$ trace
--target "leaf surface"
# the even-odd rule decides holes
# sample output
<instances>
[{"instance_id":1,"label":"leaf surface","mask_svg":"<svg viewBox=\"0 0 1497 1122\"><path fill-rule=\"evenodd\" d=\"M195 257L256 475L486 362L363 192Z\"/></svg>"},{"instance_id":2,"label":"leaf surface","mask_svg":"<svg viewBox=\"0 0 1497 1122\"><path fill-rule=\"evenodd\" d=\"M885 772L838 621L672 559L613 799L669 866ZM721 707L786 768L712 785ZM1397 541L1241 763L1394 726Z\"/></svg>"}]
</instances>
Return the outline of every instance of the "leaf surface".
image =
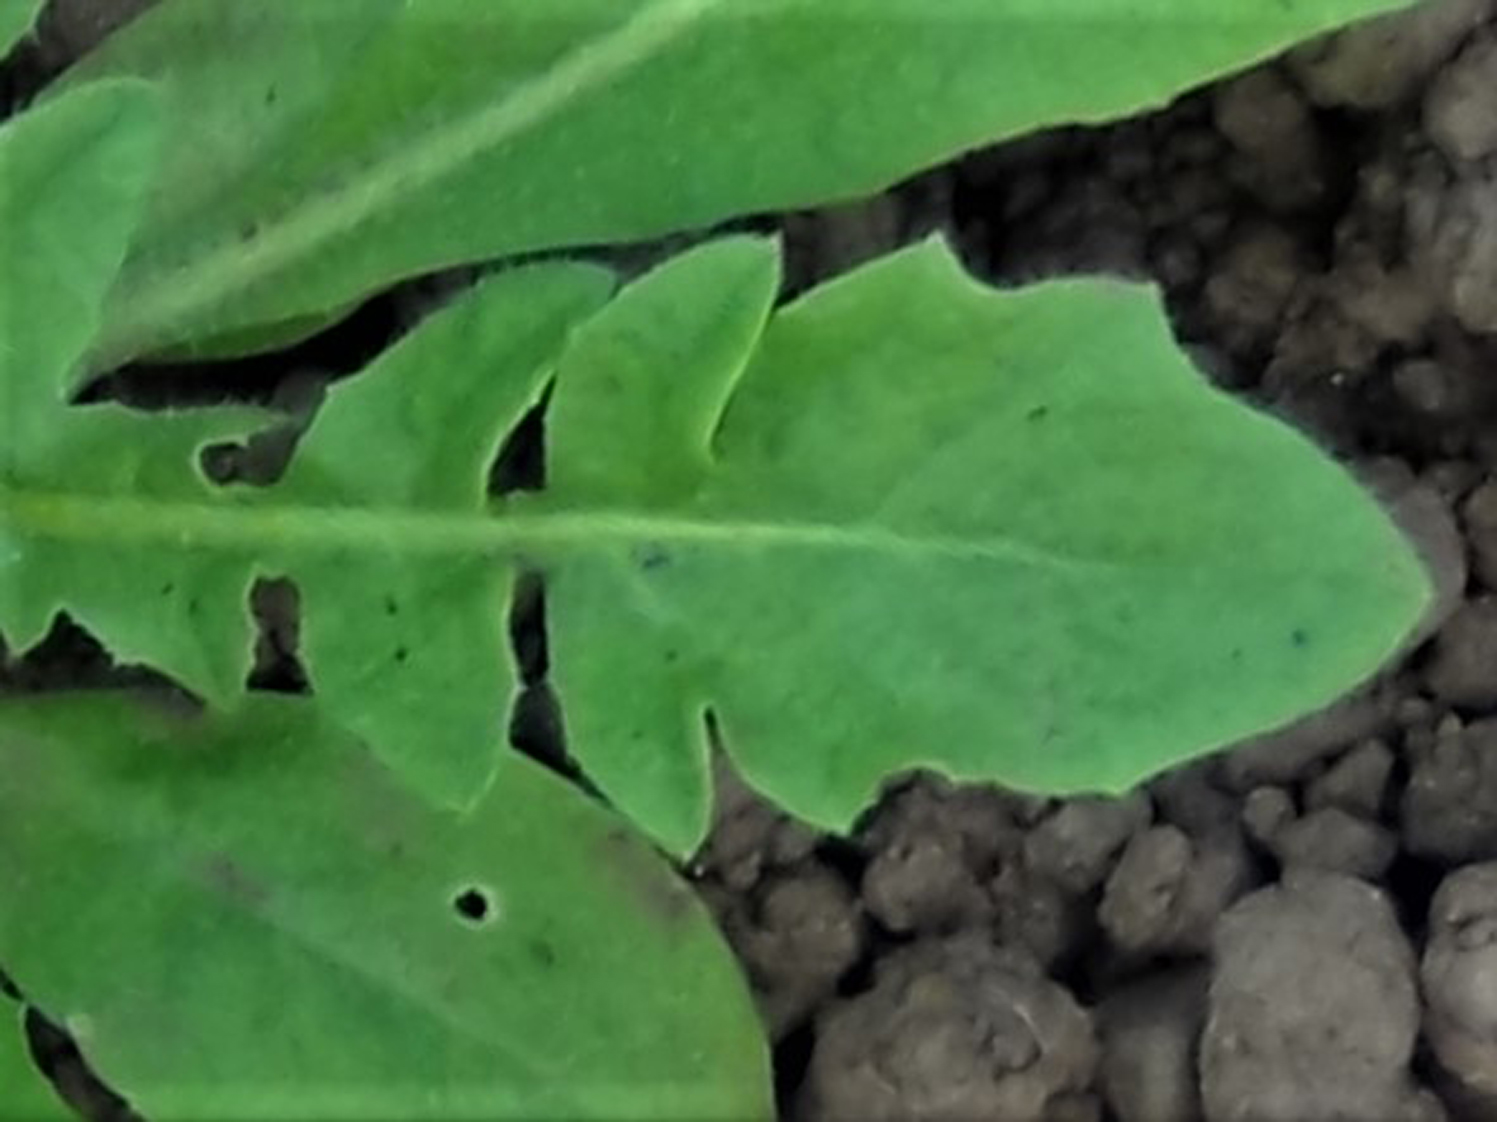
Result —
<instances>
[{"instance_id":1,"label":"leaf surface","mask_svg":"<svg viewBox=\"0 0 1497 1122\"><path fill-rule=\"evenodd\" d=\"M776 314L756 339L735 328L732 347L703 348L696 366L674 358L686 311L718 324L743 281L723 264L745 250L729 242L681 258L640 281L586 327L563 363L552 408L553 485L520 509L573 535L547 568L551 658L573 753L615 803L651 826L666 846L687 852L705 833L705 712L709 706L742 773L771 798L822 827L848 828L886 775L918 764L1043 792L1124 789L1163 768L1326 704L1388 659L1419 616L1429 594L1421 564L1378 506L1303 436L1210 388L1175 347L1155 295L1133 286L1086 280L997 293L968 278L941 244L928 243L826 286ZM761 287L773 251L759 245Z\"/></svg>"},{"instance_id":2,"label":"leaf surface","mask_svg":"<svg viewBox=\"0 0 1497 1122\"><path fill-rule=\"evenodd\" d=\"M43 0L0 0L0 57L6 55L33 26L37 15L42 6Z\"/></svg>"},{"instance_id":3,"label":"leaf surface","mask_svg":"<svg viewBox=\"0 0 1497 1122\"><path fill-rule=\"evenodd\" d=\"M1429 595L1421 566L1381 509L1304 437L1209 388L1174 346L1155 297L1142 288L1089 280L997 293L968 278L943 246L931 242L837 281L770 315L778 272L772 243L732 238L683 256L633 284L600 312L609 278L582 266L549 265L502 275L422 326L360 376L337 387L276 487L182 495L194 470L184 450L162 443L161 476L136 472L134 490L99 488L92 469L154 440L139 417L91 452L44 460L0 501L25 562L21 572L81 612L105 643L174 673L222 704L243 680L184 676L175 644L213 641L232 654L248 644L231 626L250 573L285 574L302 586L302 651L322 702L429 796L451 804L472 800L490 777L513 672L502 641L508 584L522 567L547 574L552 675L561 690L571 749L613 801L679 854L702 839L708 802L703 715L710 707L746 776L789 809L826 828L846 828L887 773L921 764L1043 791L1113 789L1324 704L1380 666L1408 632ZM482 477L503 430L535 400L554 369L548 491L484 504ZM163 615L152 574L172 565L221 613L211 628ZM53 419L55 432L94 436L93 417L76 410Z\"/></svg>"},{"instance_id":4,"label":"leaf surface","mask_svg":"<svg viewBox=\"0 0 1497 1122\"><path fill-rule=\"evenodd\" d=\"M231 720L177 712L138 698L88 694L0 703L0 867L10 870L0 912L0 959L47 1015L68 1025L94 1070L154 1122L209 1118L604 1118L753 1119L771 1115L763 1038L734 961L698 901L657 856L612 816L516 754L504 759L503 792L464 815L433 810L302 699L257 698Z\"/></svg>"},{"instance_id":5,"label":"leaf surface","mask_svg":"<svg viewBox=\"0 0 1497 1122\"><path fill-rule=\"evenodd\" d=\"M215 336L218 350L244 329L268 324L279 342L289 321L315 321L395 279L463 262L549 249L642 239L750 213L798 208L863 195L969 148L1051 124L1097 121L1138 110L1337 24L1393 8L1400 0L814 0L421 0L320 0L315 4L246 4L236 0L167 0L84 60L73 80L123 73L163 80L177 124L165 175L114 302L97 365Z\"/></svg>"},{"instance_id":6,"label":"leaf surface","mask_svg":"<svg viewBox=\"0 0 1497 1122\"><path fill-rule=\"evenodd\" d=\"M100 322L100 306L125 256L128 235L140 216L144 195L159 152L159 106L156 94L142 82L131 80L98 83L0 124L0 233L9 263L0 273L0 390L7 443L0 456L8 455L13 442L28 438L37 423L29 411L61 401L70 373Z\"/></svg>"},{"instance_id":7,"label":"leaf surface","mask_svg":"<svg viewBox=\"0 0 1497 1122\"><path fill-rule=\"evenodd\" d=\"M199 463L202 449L264 427L264 417L232 409L144 417L113 406L76 409L12 383L37 419L0 492L8 565L0 593L0 624L13 648L24 650L41 637L54 611L63 607L104 641L117 659L151 664L223 709L242 697L254 647L248 595L258 577L289 577L301 592L301 653L316 693L348 729L365 736L429 797L458 806L479 796L492 775L516 678L505 633L509 588L519 555L484 547L487 472L502 437L534 402L571 326L608 299L612 276L590 266L563 264L517 270L498 276L388 351L358 379L335 387L278 486L226 490L210 482Z\"/></svg>"}]
</instances>

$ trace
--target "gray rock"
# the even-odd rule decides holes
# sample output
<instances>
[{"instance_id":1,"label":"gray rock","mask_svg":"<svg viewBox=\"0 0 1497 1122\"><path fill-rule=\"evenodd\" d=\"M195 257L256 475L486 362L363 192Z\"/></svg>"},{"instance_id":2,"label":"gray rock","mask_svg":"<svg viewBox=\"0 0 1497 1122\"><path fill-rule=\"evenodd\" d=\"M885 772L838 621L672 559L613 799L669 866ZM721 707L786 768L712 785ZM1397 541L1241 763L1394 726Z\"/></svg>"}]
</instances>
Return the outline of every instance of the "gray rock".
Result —
<instances>
[{"instance_id":1,"label":"gray rock","mask_svg":"<svg viewBox=\"0 0 1497 1122\"><path fill-rule=\"evenodd\" d=\"M734 770L725 754L719 753L714 757L713 771L715 798L712 833L692 864L698 871L712 875L734 890L745 891L755 885L766 870L794 865L808 857L817 844L817 835L806 825L791 818L748 786Z\"/></svg>"},{"instance_id":2,"label":"gray rock","mask_svg":"<svg viewBox=\"0 0 1497 1122\"><path fill-rule=\"evenodd\" d=\"M1421 979L1428 1011L1424 1030L1433 1050L1445 1070L1457 1080L1468 1094L1497 1101L1497 863L1467 866L1448 876L1438 889L1431 904L1428 941L1421 966Z\"/></svg>"},{"instance_id":3,"label":"gray rock","mask_svg":"<svg viewBox=\"0 0 1497 1122\"><path fill-rule=\"evenodd\" d=\"M1274 842L1281 830L1295 819L1296 809L1292 795L1282 787L1264 786L1253 790L1243 802L1242 819L1246 834L1264 848L1272 850Z\"/></svg>"},{"instance_id":4,"label":"gray rock","mask_svg":"<svg viewBox=\"0 0 1497 1122\"><path fill-rule=\"evenodd\" d=\"M1415 757L1400 809L1404 847L1414 854L1451 864L1497 859L1497 720L1487 718L1462 727L1459 722L1443 721L1430 746Z\"/></svg>"},{"instance_id":5,"label":"gray rock","mask_svg":"<svg viewBox=\"0 0 1497 1122\"><path fill-rule=\"evenodd\" d=\"M1362 481L1373 490L1395 521L1419 551L1432 578L1435 594L1429 607L1400 647L1403 652L1413 650L1437 632L1459 608L1468 580L1465 543L1451 505L1433 483L1416 477L1402 460L1383 458L1362 464L1359 469Z\"/></svg>"},{"instance_id":6,"label":"gray rock","mask_svg":"<svg viewBox=\"0 0 1497 1122\"><path fill-rule=\"evenodd\" d=\"M827 868L812 865L776 879L758 893L754 908L728 912L723 923L725 933L747 970L772 1037L777 1039L801 1021L811 1009L831 996L840 978L861 958L867 937L866 924L853 892Z\"/></svg>"},{"instance_id":7,"label":"gray rock","mask_svg":"<svg viewBox=\"0 0 1497 1122\"><path fill-rule=\"evenodd\" d=\"M1196 841L1173 825L1159 825L1136 835L1129 843L1108 880L1098 912L1098 920L1114 946L1128 958L1199 952L1208 946L1211 928L1224 909L1246 889L1250 872L1247 855L1236 833L1219 832Z\"/></svg>"},{"instance_id":8,"label":"gray rock","mask_svg":"<svg viewBox=\"0 0 1497 1122\"><path fill-rule=\"evenodd\" d=\"M1341 873L1369 880L1377 880L1385 873L1396 855L1398 843L1392 832L1377 823L1335 807L1323 807L1285 824L1272 839L1271 848L1283 866L1309 868Z\"/></svg>"},{"instance_id":9,"label":"gray rock","mask_svg":"<svg viewBox=\"0 0 1497 1122\"><path fill-rule=\"evenodd\" d=\"M1068 893L1055 883L1028 870L1021 861L1007 864L988 886L994 912L993 928L999 943L1026 950L1047 970L1069 961L1094 930L1092 910L1087 899Z\"/></svg>"},{"instance_id":10,"label":"gray rock","mask_svg":"<svg viewBox=\"0 0 1497 1122\"><path fill-rule=\"evenodd\" d=\"M1488 480L1476 488L1465 500L1461 512L1473 556L1473 566L1478 577L1488 590L1497 591L1497 481Z\"/></svg>"},{"instance_id":11,"label":"gray rock","mask_svg":"<svg viewBox=\"0 0 1497 1122\"><path fill-rule=\"evenodd\" d=\"M1326 299L1336 307L1345 320L1382 346L1416 347L1425 336L1432 319L1440 309L1439 295L1420 272L1406 264L1389 265L1382 260L1375 246L1362 240L1343 247L1337 258L1335 269L1321 284ZM1442 367L1432 371L1412 363L1410 369L1395 373L1395 388L1405 395L1416 394L1415 407L1447 417L1456 408L1467 386Z\"/></svg>"},{"instance_id":12,"label":"gray rock","mask_svg":"<svg viewBox=\"0 0 1497 1122\"><path fill-rule=\"evenodd\" d=\"M1283 728L1242 742L1222 758L1220 773L1225 785L1232 790L1244 792L1261 785L1287 783L1296 779L1304 769L1319 761L1335 755L1355 743L1384 732L1392 723L1393 700L1390 694L1377 686L1368 686L1346 696L1329 706Z\"/></svg>"},{"instance_id":13,"label":"gray rock","mask_svg":"<svg viewBox=\"0 0 1497 1122\"><path fill-rule=\"evenodd\" d=\"M1199 1058L1204 1115L1208 1122L1298 1122L1305 1120L1413 1119L1427 1117L1431 1104L1416 1092L1408 1070L1420 1019L1413 953L1384 894L1352 877L1292 871L1283 883L1251 894L1226 913L1216 933L1208 1015Z\"/></svg>"},{"instance_id":14,"label":"gray rock","mask_svg":"<svg viewBox=\"0 0 1497 1122\"><path fill-rule=\"evenodd\" d=\"M1497 333L1497 184L1492 179L1475 177L1459 181L1441 196L1432 237L1420 248L1421 266L1429 280L1442 288L1447 308L1464 328L1475 334Z\"/></svg>"},{"instance_id":15,"label":"gray rock","mask_svg":"<svg viewBox=\"0 0 1497 1122\"><path fill-rule=\"evenodd\" d=\"M1449 63L1440 70L1426 92L1424 102L1424 123L1427 134L1446 155L1455 161L1475 161L1497 152L1497 99L1492 94L1497 88L1497 38L1483 36L1474 39Z\"/></svg>"},{"instance_id":16,"label":"gray rock","mask_svg":"<svg viewBox=\"0 0 1497 1122\"><path fill-rule=\"evenodd\" d=\"M979 920L991 910L991 902L965 861L958 841L946 832L929 832L903 837L877 852L864 873L861 890L868 912L892 932L904 934L947 932Z\"/></svg>"},{"instance_id":17,"label":"gray rock","mask_svg":"<svg viewBox=\"0 0 1497 1122\"><path fill-rule=\"evenodd\" d=\"M1264 66L1220 85L1214 90L1213 107L1216 127L1242 157L1232 163L1233 176L1245 189L1275 211L1295 211L1316 205L1325 195L1327 180L1317 128L1300 90L1274 67Z\"/></svg>"},{"instance_id":18,"label":"gray rock","mask_svg":"<svg viewBox=\"0 0 1497 1122\"><path fill-rule=\"evenodd\" d=\"M799 1103L799 1117L818 1120L845 1119L858 1122L915 1122L986 1118L1017 1122L1040 1122L1079 1108L1095 1073L1099 1053L1090 1018L1067 991L1046 977L1031 957L976 936L920 943L881 962L871 991L834 1006L822 1017Z\"/></svg>"},{"instance_id":19,"label":"gray rock","mask_svg":"<svg viewBox=\"0 0 1497 1122\"><path fill-rule=\"evenodd\" d=\"M1040 876L1049 879L1071 894L1084 894L1103 881L1114 858L1131 836L1148 825L1152 816L1152 808L1147 793L1135 792L1124 797L1088 796L1067 800L1031 830L1025 838L1023 852L1028 867Z\"/></svg>"},{"instance_id":20,"label":"gray rock","mask_svg":"<svg viewBox=\"0 0 1497 1122\"><path fill-rule=\"evenodd\" d=\"M1288 64L1316 105L1368 110L1388 108L1410 99L1429 76L1490 12L1489 0L1445 0L1423 4L1363 22L1292 51Z\"/></svg>"},{"instance_id":21,"label":"gray rock","mask_svg":"<svg viewBox=\"0 0 1497 1122\"><path fill-rule=\"evenodd\" d=\"M1308 811L1333 806L1366 818L1375 819L1380 815L1395 760L1393 750L1381 739L1369 739L1359 744L1306 785L1303 803Z\"/></svg>"},{"instance_id":22,"label":"gray rock","mask_svg":"<svg viewBox=\"0 0 1497 1122\"><path fill-rule=\"evenodd\" d=\"M1236 351L1263 345L1281 325L1281 319L1297 287L1306 273L1306 263L1297 241L1282 227L1265 223L1253 223L1239 233L1218 260L1204 289L1205 304L1213 320L1225 333L1225 342Z\"/></svg>"},{"instance_id":23,"label":"gray rock","mask_svg":"<svg viewBox=\"0 0 1497 1122\"><path fill-rule=\"evenodd\" d=\"M1451 705L1472 709L1487 710L1497 707L1497 598L1483 596L1462 605L1449 620L1436 638L1425 676L1428 686L1439 699Z\"/></svg>"},{"instance_id":24,"label":"gray rock","mask_svg":"<svg viewBox=\"0 0 1497 1122\"><path fill-rule=\"evenodd\" d=\"M998 870L1018 861L1026 827L1024 802L993 787L957 786L931 776L920 776L888 797L856 839L869 858L861 888L867 910L891 931L902 933L943 933L973 922L985 922L993 908L985 886Z\"/></svg>"},{"instance_id":25,"label":"gray rock","mask_svg":"<svg viewBox=\"0 0 1497 1122\"><path fill-rule=\"evenodd\" d=\"M1215 782L1220 760L1210 757L1166 773L1148 784L1161 820L1176 825L1195 838L1237 833L1240 800L1218 787Z\"/></svg>"},{"instance_id":26,"label":"gray rock","mask_svg":"<svg viewBox=\"0 0 1497 1122\"><path fill-rule=\"evenodd\" d=\"M1201 964L1155 974L1107 994L1096 1014L1103 1049L1098 1085L1119 1122L1194 1122L1202 1116L1196 1073L1196 1048L1205 1017L1209 971Z\"/></svg>"},{"instance_id":27,"label":"gray rock","mask_svg":"<svg viewBox=\"0 0 1497 1122\"><path fill-rule=\"evenodd\" d=\"M1421 358L1403 361L1393 369L1391 380L1394 389L1404 403L1416 412L1435 419L1448 420L1456 418L1472 405L1473 395L1471 384L1459 372L1446 365L1431 359ZM1427 286L1420 289L1427 296Z\"/></svg>"}]
</instances>

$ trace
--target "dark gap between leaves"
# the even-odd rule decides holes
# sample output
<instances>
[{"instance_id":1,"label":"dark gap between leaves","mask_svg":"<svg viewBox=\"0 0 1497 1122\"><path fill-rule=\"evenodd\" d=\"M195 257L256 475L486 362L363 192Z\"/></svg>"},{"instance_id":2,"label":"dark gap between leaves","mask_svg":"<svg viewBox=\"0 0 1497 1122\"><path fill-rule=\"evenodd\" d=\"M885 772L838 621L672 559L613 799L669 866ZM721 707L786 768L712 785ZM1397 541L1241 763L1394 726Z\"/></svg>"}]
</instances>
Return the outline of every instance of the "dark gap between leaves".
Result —
<instances>
[{"instance_id":1,"label":"dark gap between leaves","mask_svg":"<svg viewBox=\"0 0 1497 1122\"><path fill-rule=\"evenodd\" d=\"M90 1122L143 1122L123 1098L105 1085L89 1067L72 1037L32 1007L26 1009L25 1030L32 1057L38 1068L72 1109Z\"/></svg>"}]
</instances>

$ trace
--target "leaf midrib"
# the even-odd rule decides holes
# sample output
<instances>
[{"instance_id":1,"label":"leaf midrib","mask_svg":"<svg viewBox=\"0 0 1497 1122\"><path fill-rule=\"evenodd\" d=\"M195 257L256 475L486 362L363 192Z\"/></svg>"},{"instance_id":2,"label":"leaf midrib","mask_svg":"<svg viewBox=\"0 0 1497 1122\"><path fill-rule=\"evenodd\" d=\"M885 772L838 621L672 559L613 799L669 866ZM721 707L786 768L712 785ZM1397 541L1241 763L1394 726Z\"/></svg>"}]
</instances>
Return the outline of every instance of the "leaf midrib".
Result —
<instances>
[{"instance_id":1,"label":"leaf midrib","mask_svg":"<svg viewBox=\"0 0 1497 1122\"><path fill-rule=\"evenodd\" d=\"M1094 572L1118 568L1116 561L1067 555L999 535L972 538L910 532L877 523L771 520L726 515L621 509L542 511L500 506L494 511L428 511L399 506L323 506L268 503L263 492L242 492L245 502L194 502L0 488L0 525L18 536L100 544L155 543L181 549L225 549L260 555L279 551L399 553L413 556L484 555L542 561L612 546L656 554L674 545L746 550L783 549L835 551L896 557L978 561L1024 568Z\"/></svg>"},{"instance_id":2,"label":"leaf midrib","mask_svg":"<svg viewBox=\"0 0 1497 1122\"><path fill-rule=\"evenodd\" d=\"M547 121L576 99L645 63L684 34L723 0L663 0L647 7L613 31L579 47L541 75L497 101L484 101L476 111L454 117L449 123L411 141L338 188L312 197L288 216L265 222L250 242L231 241L181 269L171 269L153 280L138 281L120 309L118 327L103 336L90 365L109 365L150 348L157 335L260 281L381 213L401 195L426 188L484 152Z\"/></svg>"}]
</instances>

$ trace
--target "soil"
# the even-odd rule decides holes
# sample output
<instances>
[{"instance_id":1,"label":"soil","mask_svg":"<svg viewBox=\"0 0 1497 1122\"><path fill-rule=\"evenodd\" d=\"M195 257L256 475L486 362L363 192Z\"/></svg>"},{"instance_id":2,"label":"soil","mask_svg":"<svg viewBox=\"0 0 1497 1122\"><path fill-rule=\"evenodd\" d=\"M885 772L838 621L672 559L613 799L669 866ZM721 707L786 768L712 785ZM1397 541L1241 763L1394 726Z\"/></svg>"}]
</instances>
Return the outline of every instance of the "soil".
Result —
<instances>
[{"instance_id":1,"label":"soil","mask_svg":"<svg viewBox=\"0 0 1497 1122\"><path fill-rule=\"evenodd\" d=\"M1323 714L1161 777L1124 797L1048 800L919 774L897 778L849 838L821 837L760 801L722 767L716 828L690 872L751 977L774 1049L784 1119L1188 1120L1497 1120L1497 0L1431 0L1410 11L1320 41L1149 114L1105 128L1066 128L973 154L859 204L753 221L785 232L793 291L936 230L947 234L974 272L1004 286L1062 274L1107 273L1157 282L1165 293L1177 333L1209 378L1314 434L1383 495L1429 558L1441 591L1437 607L1398 664ZM405 286L360 312L361 319L289 354L230 366L235 392L305 408L320 383L349 371L452 283L450 276ZM96 679L110 670L86 638L63 627L43 651L2 671L8 689ZM34 82L87 44L95 2L54 0L42 40L11 65L12 83ZM286 591L267 590L268 618L261 682L296 689ZM530 643L533 685L516 730L525 749L565 767L546 720L542 648ZM507 485L536 485L540 469L521 443L506 460ZM152 403L129 371L93 392ZM664 251L652 246L611 257L633 268Z\"/></svg>"}]
</instances>

